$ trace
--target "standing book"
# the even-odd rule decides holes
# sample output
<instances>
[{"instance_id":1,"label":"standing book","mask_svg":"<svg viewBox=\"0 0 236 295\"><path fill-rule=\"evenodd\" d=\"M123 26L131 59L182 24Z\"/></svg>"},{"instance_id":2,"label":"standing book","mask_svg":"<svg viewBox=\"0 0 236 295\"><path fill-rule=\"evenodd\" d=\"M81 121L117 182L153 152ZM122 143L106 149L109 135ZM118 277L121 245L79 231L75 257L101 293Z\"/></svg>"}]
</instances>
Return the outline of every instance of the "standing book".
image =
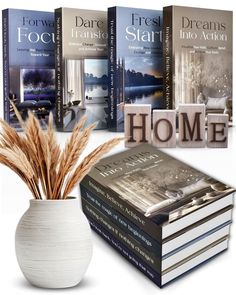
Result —
<instances>
[{"instance_id":1,"label":"standing book","mask_svg":"<svg viewBox=\"0 0 236 295\"><path fill-rule=\"evenodd\" d=\"M59 130L64 131L71 131L75 125L85 113L87 117L87 124L97 122L96 129L103 129L107 127L106 116L105 110L107 109L108 90L107 57L107 19L106 12L91 10L85 10L69 8L59 8L55 10L56 38L56 87L57 93L56 116L56 124Z\"/></svg>"},{"instance_id":2,"label":"standing book","mask_svg":"<svg viewBox=\"0 0 236 295\"><path fill-rule=\"evenodd\" d=\"M40 120L42 124L47 123L49 113L55 109L55 57L54 52L55 46L54 23L54 13L41 11L35 11L15 9L6 9L2 11L3 49L3 79L4 101L4 118L12 126L17 129L20 129L20 125L17 119L14 111L9 102L13 101L24 119L27 117L28 110L31 110Z\"/></svg>"},{"instance_id":3,"label":"standing book","mask_svg":"<svg viewBox=\"0 0 236 295\"><path fill-rule=\"evenodd\" d=\"M162 11L142 9L119 7L112 7L108 9L108 53L109 61L108 65L109 71L109 98L108 121L108 128L113 131L123 131L124 127L124 104L128 103L151 104L153 109L165 108L165 101L163 95L163 77L162 73L163 69L162 46Z\"/></svg>"},{"instance_id":4,"label":"standing book","mask_svg":"<svg viewBox=\"0 0 236 295\"><path fill-rule=\"evenodd\" d=\"M229 115L230 122L232 119L232 35L233 29L232 25L233 19L232 11L228 11L174 6L170 6L163 9L163 41L164 63L164 96L165 94L168 109L177 108L180 103L204 103L206 106L206 113L224 113Z\"/></svg>"}]
</instances>

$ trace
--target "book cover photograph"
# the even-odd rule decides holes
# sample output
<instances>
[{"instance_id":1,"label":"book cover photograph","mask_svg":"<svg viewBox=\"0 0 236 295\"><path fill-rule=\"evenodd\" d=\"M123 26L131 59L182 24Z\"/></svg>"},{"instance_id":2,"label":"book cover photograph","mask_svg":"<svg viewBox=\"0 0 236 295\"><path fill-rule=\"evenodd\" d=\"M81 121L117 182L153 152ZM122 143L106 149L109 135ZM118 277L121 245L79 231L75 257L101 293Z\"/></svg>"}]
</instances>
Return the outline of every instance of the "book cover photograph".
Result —
<instances>
[{"instance_id":1,"label":"book cover photograph","mask_svg":"<svg viewBox=\"0 0 236 295\"><path fill-rule=\"evenodd\" d=\"M163 46L164 58L164 91L167 102L167 108L177 108L180 103L204 103L206 106L206 113L223 113L229 115L229 120L232 121L232 22L233 16L231 11L230 11L173 6L163 8L164 38Z\"/></svg>"},{"instance_id":2,"label":"book cover photograph","mask_svg":"<svg viewBox=\"0 0 236 295\"><path fill-rule=\"evenodd\" d=\"M72 130L74 126L85 113L88 119L88 124L97 122L96 129L105 129L107 125L106 118L106 114L108 94L108 72L107 49L107 20L106 13L101 11L84 10L68 8L60 8L55 10L57 39L56 45L57 65L56 69L57 77L56 83L57 87L56 124L61 130L68 131Z\"/></svg>"},{"instance_id":3,"label":"book cover photograph","mask_svg":"<svg viewBox=\"0 0 236 295\"><path fill-rule=\"evenodd\" d=\"M162 12L153 10L118 7L112 7L108 9L108 51L109 61L108 65L109 69L109 104L108 127L112 130L119 131L123 131L124 127L124 120L123 109L125 103L151 104L153 109L165 108L165 104L163 96L163 77L162 40Z\"/></svg>"},{"instance_id":4,"label":"book cover photograph","mask_svg":"<svg viewBox=\"0 0 236 295\"><path fill-rule=\"evenodd\" d=\"M20 126L10 102L11 101L15 104L23 119L26 119L28 110L31 110L40 120L42 124L46 124L48 119L49 113L55 109L55 56L54 51L55 47L54 20L54 14L50 12L22 10L14 9L7 9L2 11L3 33L3 62L4 106L4 117L15 129L20 129Z\"/></svg>"},{"instance_id":5,"label":"book cover photograph","mask_svg":"<svg viewBox=\"0 0 236 295\"><path fill-rule=\"evenodd\" d=\"M100 184L107 190L112 191L146 217L151 218L155 223L155 217L163 213L169 222L171 222L188 214L204 206L233 191L232 188L212 178L182 162L172 157L149 145L141 145L138 147L124 152L120 154L103 159L91 171L88 176Z\"/></svg>"}]
</instances>

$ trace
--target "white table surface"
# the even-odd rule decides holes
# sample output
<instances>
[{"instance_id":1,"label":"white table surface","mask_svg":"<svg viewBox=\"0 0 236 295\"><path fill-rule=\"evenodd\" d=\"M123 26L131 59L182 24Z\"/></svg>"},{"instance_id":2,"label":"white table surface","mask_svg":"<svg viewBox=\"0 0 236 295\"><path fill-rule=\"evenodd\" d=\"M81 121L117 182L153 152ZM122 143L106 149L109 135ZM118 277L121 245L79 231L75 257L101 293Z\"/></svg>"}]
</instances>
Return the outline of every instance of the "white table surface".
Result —
<instances>
[{"instance_id":1,"label":"white table surface","mask_svg":"<svg viewBox=\"0 0 236 295\"><path fill-rule=\"evenodd\" d=\"M20 218L27 208L29 204L30 196L24 184L8 169L0 166L1 222L1 244L0 252L1 258L0 263L2 271L1 278L0 290L4 290L4 294L32 294L39 293L48 294L54 291L40 289L30 286L25 280L18 266L15 255L14 246L14 235L16 226ZM137 270L94 233L93 232L94 251L92 261L83 281L77 287L59 292L78 292L81 294L118 294L132 292L132 294L143 294L148 291L148 295L163 292L141 273ZM235 227L234 223L231 229L232 236L230 242L230 249L226 252L214 260L163 289L168 294L199 294L200 292L216 294L221 294L226 290L232 290L227 294L232 294L235 284L236 240ZM162 149L166 152L186 162L220 180L236 187L236 128L230 128L229 137L229 147L226 149L211 149L207 148L197 149L185 149L181 148L167 149ZM106 131L93 131L88 147L82 155L85 155L98 145L108 139L119 134ZM69 134L63 133L58 133L58 141L63 145ZM118 147L113 150L113 153L120 151L125 148L122 142ZM78 196L78 190L76 189L73 194Z\"/></svg>"}]
</instances>

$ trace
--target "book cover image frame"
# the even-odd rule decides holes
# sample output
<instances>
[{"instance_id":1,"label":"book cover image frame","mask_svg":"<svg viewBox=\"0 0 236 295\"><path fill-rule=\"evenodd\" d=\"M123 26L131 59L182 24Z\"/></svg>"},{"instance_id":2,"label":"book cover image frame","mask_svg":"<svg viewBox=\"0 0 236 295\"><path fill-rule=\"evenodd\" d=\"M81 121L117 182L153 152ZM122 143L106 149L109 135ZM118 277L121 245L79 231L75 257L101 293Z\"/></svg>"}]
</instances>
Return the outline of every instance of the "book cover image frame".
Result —
<instances>
[{"instance_id":1,"label":"book cover image frame","mask_svg":"<svg viewBox=\"0 0 236 295\"><path fill-rule=\"evenodd\" d=\"M55 104L56 93L55 84L55 68L37 67L20 67L20 98L21 102L32 100L48 100Z\"/></svg>"},{"instance_id":2,"label":"book cover image frame","mask_svg":"<svg viewBox=\"0 0 236 295\"><path fill-rule=\"evenodd\" d=\"M107 106L108 93L107 68L107 57L101 57L87 56L85 57L69 57L64 59L64 95L63 106L66 111L63 115L64 122L64 126L67 127L72 124L74 120L77 120L85 114L88 116L88 120L87 124L98 121L99 128L106 129L106 121L105 119L106 115L105 110ZM72 115L68 121L68 113Z\"/></svg>"}]
</instances>

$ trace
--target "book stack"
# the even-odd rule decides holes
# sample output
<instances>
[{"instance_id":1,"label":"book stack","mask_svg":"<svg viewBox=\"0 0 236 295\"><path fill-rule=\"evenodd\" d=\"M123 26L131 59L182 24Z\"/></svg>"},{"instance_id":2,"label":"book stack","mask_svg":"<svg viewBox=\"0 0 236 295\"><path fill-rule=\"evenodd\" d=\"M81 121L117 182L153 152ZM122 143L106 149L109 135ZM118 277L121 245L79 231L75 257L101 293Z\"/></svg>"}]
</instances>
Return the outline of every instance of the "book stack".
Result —
<instances>
[{"instance_id":1,"label":"book stack","mask_svg":"<svg viewBox=\"0 0 236 295\"><path fill-rule=\"evenodd\" d=\"M83 180L80 185L83 210L90 222L92 229L98 234L122 255L156 284L161 287L226 250L229 242L230 226L232 219L233 199L234 189L166 154L149 145L142 145L106 158L100 161Z\"/></svg>"}]
</instances>

